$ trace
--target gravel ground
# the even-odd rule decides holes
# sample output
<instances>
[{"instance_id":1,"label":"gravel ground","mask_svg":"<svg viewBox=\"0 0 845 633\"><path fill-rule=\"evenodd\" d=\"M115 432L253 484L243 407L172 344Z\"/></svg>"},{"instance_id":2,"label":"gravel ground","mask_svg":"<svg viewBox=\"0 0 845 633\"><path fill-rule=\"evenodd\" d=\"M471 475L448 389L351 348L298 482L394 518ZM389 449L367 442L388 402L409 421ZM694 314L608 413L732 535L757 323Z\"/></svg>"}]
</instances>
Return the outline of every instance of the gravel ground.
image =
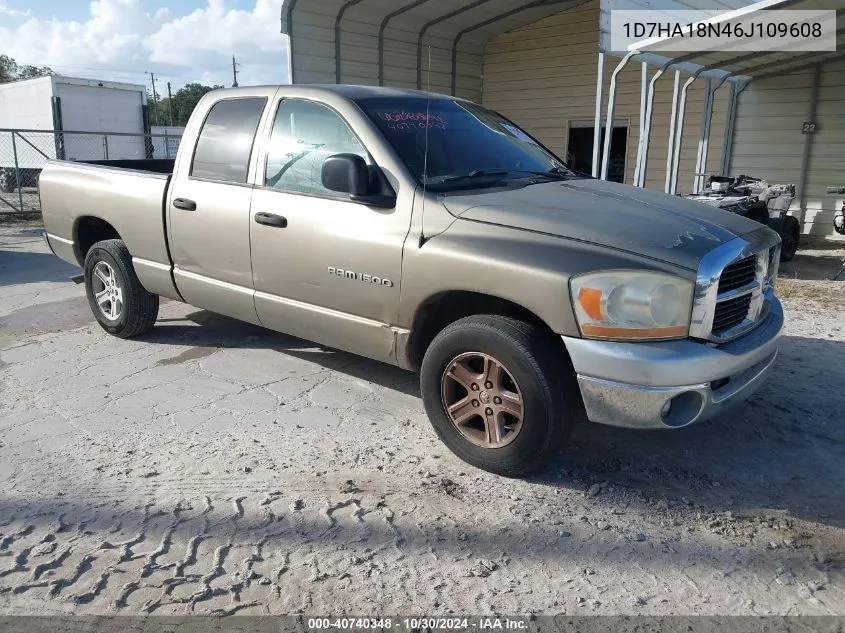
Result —
<instances>
[{"instance_id":1,"label":"gravel ground","mask_svg":"<svg viewBox=\"0 0 845 633\"><path fill-rule=\"evenodd\" d=\"M425 417L412 374L172 302L163 304L159 324L148 336L126 342L106 335L93 321L81 288L66 281L75 270L46 253L34 229L0 227L0 613L219 613L394 614L398 613L627 614L845 614L845 335L842 324L843 282L789 280L786 334L771 380L750 401L723 418L673 432L637 432L585 424L576 429L572 443L544 472L525 480L505 480L474 469L457 460L438 442ZM803 252L783 276L799 278L814 256ZM834 268L841 253L826 251Z\"/></svg>"}]
</instances>

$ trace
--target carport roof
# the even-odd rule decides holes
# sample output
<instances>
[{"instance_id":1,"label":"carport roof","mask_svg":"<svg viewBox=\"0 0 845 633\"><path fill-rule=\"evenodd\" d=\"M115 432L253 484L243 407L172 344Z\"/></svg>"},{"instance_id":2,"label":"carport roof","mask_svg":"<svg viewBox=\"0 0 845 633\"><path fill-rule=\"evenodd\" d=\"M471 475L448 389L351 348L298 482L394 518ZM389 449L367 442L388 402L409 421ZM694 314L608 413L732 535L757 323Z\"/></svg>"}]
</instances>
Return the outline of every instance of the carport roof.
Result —
<instances>
[{"instance_id":1,"label":"carport roof","mask_svg":"<svg viewBox=\"0 0 845 633\"><path fill-rule=\"evenodd\" d=\"M349 82L424 88L423 71L429 64L423 53L427 44L432 46L432 71L442 90L447 91L450 80L452 94L464 85L477 84L466 89L480 91L479 74L485 44L496 35L595 0L283 0L281 10L281 31L290 37L290 81L310 83ZM613 9L654 9L656 3L662 10L702 8L753 12L766 9L817 10L837 10L837 50L828 52L780 51L746 53L712 51L691 53L670 53L665 51L666 42L643 41L638 49L643 61L661 64L672 62L676 68L689 72L699 71L709 75L754 76L786 72L842 58L845 53L845 0L695 0L601 0L601 24L584 24L585 29L597 29L602 33L600 48L609 40L609 12ZM471 71L460 66L468 59L476 66ZM396 69L385 73L392 63Z\"/></svg>"},{"instance_id":2,"label":"carport roof","mask_svg":"<svg viewBox=\"0 0 845 633\"><path fill-rule=\"evenodd\" d=\"M808 52L799 45L790 45L791 50L779 50L748 52L726 51L709 51L672 54L662 51L661 48L671 47L672 38L656 38L631 45L630 49L640 51L645 55L644 59L667 62L671 60L676 64L684 64L687 68L704 72L713 70L726 72L732 76L761 77L799 70L819 64L824 64L845 58L845 0L763 0L745 8L744 12L751 18L755 12L766 10L836 10L836 51Z\"/></svg>"},{"instance_id":3,"label":"carport roof","mask_svg":"<svg viewBox=\"0 0 845 633\"><path fill-rule=\"evenodd\" d=\"M291 81L298 81L299 69L293 52L303 43L300 38L307 38L324 45L334 67L334 78L324 74L331 69L326 67L318 80L341 82L342 67L354 54L343 54L340 41L354 41L369 26L369 38L364 47L378 50L379 83L383 83L385 40L401 41L418 47L416 65L418 88L422 64L421 53L423 43L442 49L456 51L458 45L480 50L491 37L583 3L590 0L283 0L281 15L282 32L291 37Z\"/></svg>"}]
</instances>

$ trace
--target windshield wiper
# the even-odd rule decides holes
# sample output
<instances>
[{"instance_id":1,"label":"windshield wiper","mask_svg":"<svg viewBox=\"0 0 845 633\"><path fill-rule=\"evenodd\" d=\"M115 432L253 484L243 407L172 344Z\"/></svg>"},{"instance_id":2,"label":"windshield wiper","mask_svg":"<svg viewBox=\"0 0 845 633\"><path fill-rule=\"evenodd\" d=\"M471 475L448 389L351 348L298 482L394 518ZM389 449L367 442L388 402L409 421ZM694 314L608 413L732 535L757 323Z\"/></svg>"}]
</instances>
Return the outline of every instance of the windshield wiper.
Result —
<instances>
[{"instance_id":1,"label":"windshield wiper","mask_svg":"<svg viewBox=\"0 0 845 633\"><path fill-rule=\"evenodd\" d=\"M477 169L466 174L447 176L437 182L436 184L442 184L469 179L475 179L485 177L493 177L491 176L499 177L508 175L508 170L489 170Z\"/></svg>"},{"instance_id":2,"label":"windshield wiper","mask_svg":"<svg viewBox=\"0 0 845 633\"><path fill-rule=\"evenodd\" d=\"M440 177L433 181L429 179L427 184L434 186L438 186L457 183L463 181L470 181L487 177L497 177L508 176L509 170L487 170L479 169L471 171L467 174L455 175Z\"/></svg>"},{"instance_id":3,"label":"windshield wiper","mask_svg":"<svg viewBox=\"0 0 845 633\"><path fill-rule=\"evenodd\" d=\"M518 170L509 170L512 172L526 174L529 176L537 176L562 180L580 177L575 173L558 167L554 167L549 170L544 172L542 171Z\"/></svg>"}]
</instances>

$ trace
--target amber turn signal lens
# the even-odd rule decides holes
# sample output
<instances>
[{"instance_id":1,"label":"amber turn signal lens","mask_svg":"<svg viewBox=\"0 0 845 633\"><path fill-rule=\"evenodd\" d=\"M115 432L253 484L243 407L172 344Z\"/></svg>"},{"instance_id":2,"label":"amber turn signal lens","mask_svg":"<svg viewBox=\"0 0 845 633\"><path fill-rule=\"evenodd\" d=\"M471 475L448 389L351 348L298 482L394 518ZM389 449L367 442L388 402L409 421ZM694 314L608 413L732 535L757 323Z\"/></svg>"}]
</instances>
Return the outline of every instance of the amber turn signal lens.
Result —
<instances>
[{"instance_id":1,"label":"amber turn signal lens","mask_svg":"<svg viewBox=\"0 0 845 633\"><path fill-rule=\"evenodd\" d=\"M584 335L594 338L615 339L642 339L646 340L651 339L666 339L686 336L688 329L686 326L675 326L656 328L637 328L611 327L598 325L584 324L581 328Z\"/></svg>"},{"instance_id":2,"label":"amber turn signal lens","mask_svg":"<svg viewBox=\"0 0 845 633\"><path fill-rule=\"evenodd\" d=\"M602 291L594 288L583 287L579 290L578 299L585 313L591 318L597 321L602 321L604 317L601 305L603 295Z\"/></svg>"}]
</instances>

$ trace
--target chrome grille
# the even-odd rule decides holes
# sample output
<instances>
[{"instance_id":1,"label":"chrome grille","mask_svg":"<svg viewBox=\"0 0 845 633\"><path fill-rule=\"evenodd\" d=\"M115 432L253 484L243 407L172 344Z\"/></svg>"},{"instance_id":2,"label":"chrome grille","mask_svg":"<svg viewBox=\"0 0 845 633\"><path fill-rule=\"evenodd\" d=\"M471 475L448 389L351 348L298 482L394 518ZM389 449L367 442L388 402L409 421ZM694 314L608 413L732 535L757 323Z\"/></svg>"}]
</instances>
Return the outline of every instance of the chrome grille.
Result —
<instances>
[{"instance_id":1,"label":"chrome grille","mask_svg":"<svg viewBox=\"0 0 845 633\"><path fill-rule=\"evenodd\" d=\"M716 335L735 326L743 322L748 315L751 304L752 295L749 291L748 293L717 303L713 321L712 330Z\"/></svg>"},{"instance_id":2,"label":"chrome grille","mask_svg":"<svg viewBox=\"0 0 845 633\"><path fill-rule=\"evenodd\" d=\"M697 277L690 333L693 338L719 343L734 339L754 328L768 313L767 301L773 296L772 279L776 273L779 248L779 237L772 231L764 227L757 231L722 244L702 258Z\"/></svg>"},{"instance_id":3,"label":"chrome grille","mask_svg":"<svg viewBox=\"0 0 845 633\"><path fill-rule=\"evenodd\" d=\"M728 265L721 274L717 293L721 294L745 286L753 281L755 277L757 262L757 257L756 256L750 256Z\"/></svg>"}]
</instances>

